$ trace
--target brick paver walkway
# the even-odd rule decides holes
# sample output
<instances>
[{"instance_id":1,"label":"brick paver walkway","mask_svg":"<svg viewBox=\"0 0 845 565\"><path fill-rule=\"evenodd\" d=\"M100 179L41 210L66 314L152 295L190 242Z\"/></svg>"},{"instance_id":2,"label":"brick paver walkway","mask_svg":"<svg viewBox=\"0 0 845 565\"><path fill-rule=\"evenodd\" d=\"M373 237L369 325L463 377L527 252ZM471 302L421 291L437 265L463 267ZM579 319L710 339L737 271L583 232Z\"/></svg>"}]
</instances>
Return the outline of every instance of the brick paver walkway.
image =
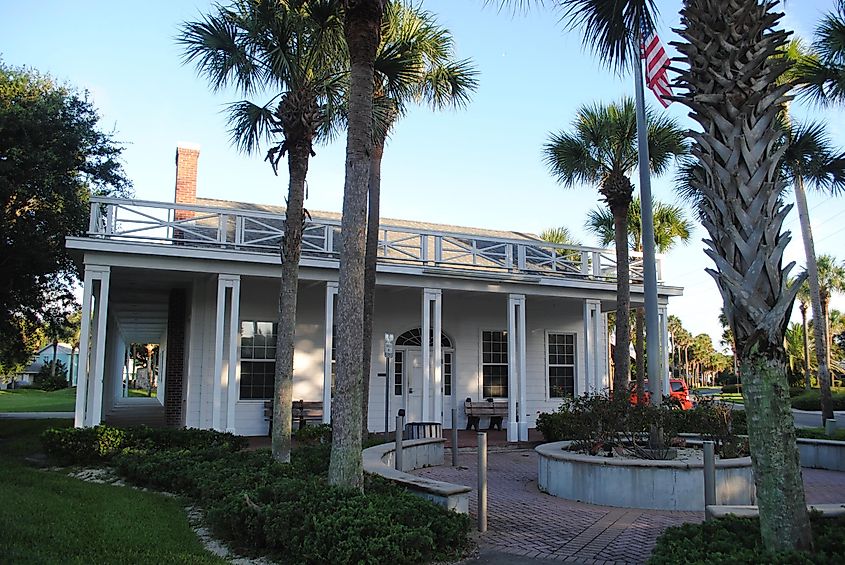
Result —
<instances>
[{"instance_id":1,"label":"brick paver walkway","mask_svg":"<svg viewBox=\"0 0 845 565\"><path fill-rule=\"evenodd\" d=\"M607 564L612 563L644 563L651 553L657 538L667 527L703 520L703 512L660 511L603 507L565 500L541 493L537 487L537 457L533 450L490 452L488 458L488 532L480 537L480 547L517 556L583 563ZM803 469L808 502L817 503L845 501L845 473ZM475 453L460 453L458 468L445 466L416 470L414 474L475 488L477 477ZM476 515L477 501L475 489L470 496L470 513Z\"/></svg>"}]
</instances>

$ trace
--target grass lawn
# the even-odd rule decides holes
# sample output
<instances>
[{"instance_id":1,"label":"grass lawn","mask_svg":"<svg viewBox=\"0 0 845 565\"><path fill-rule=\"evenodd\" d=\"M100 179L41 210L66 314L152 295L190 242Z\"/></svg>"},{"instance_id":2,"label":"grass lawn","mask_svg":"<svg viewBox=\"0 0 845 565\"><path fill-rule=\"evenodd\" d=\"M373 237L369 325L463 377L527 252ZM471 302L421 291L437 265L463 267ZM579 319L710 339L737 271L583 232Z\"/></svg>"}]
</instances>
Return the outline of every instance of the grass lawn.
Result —
<instances>
[{"instance_id":1,"label":"grass lawn","mask_svg":"<svg viewBox=\"0 0 845 565\"><path fill-rule=\"evenodd\" d=\"M76 387L61 390L48 392L35 389L0 390L0 412L73 412L75 408L75 401Z\"/></svg>"},{"instance_id":2,"label":"grass lawn","mask_svg":"<svg viewBox=\"0 0 845 565\"><path fill-rule=\"evenodd\" d=\"M147 390L137 389L128 389L128 396L131 398L148 398ZM157 390L152 390L150 398L151 397L155 398L157 395Z\"/></svg>"},{"instance_id":3,"label":"grass lawn","mask_svg":"<svg viewBox=\"0 0 845 565\"><path fill-rule=\"evenodd\" d=\"M64 473L38 470L25 465L22 458L40 450L39 433L49 427L72 424L69 420L3 421L0 428L0 511L0 563L171 563L222 564L226 562L205 551L187 523L182 503L177 499L129 488L89 483L68 477Z\"/></svg>"},{"instance_id":4,"label":"grass lawn","mask_svg":"<svg viewBox=\"0 0 845 565\"><path fill-rule=\"evenodd\" d=\"M742 404L743 402L742 393L720 393L718 396L720 400L724 402L728 402L738 404Z\"/></svg>"}]
</instances>

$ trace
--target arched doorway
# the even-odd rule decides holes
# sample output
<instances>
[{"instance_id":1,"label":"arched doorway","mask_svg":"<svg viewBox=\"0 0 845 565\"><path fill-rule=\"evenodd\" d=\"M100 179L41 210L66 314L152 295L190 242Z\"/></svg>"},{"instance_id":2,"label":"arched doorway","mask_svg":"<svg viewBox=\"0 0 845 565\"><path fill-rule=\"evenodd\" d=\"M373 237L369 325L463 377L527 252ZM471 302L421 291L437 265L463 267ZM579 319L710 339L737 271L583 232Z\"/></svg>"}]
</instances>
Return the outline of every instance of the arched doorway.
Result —
<instances>
[{"instance_id":1,"label":"arched doorway","mask_svg":"<svg viewBox=\"0 0 845 565\"><path fill-rule=\"evenodd\" d=\"M420 327L408 330L396 338L396 352L394 360L394 402L406 409L406 422L425 421L423 413L423 388L422 332ZM446 408L451 406L451 397L453 393L454 383L455 354L453 340L441 331L442 362L441 369L442 379L439 393L443 395L444 414L436 415L436 419L446 426L451 425L451 411ZM434 406L434 396L438 391L434 390L433 382L429 385L429 405ZM433 331L429 338L429 344L433 347ZM435 362L432 355L431 363Z\"/></svg>"}]
</instances>

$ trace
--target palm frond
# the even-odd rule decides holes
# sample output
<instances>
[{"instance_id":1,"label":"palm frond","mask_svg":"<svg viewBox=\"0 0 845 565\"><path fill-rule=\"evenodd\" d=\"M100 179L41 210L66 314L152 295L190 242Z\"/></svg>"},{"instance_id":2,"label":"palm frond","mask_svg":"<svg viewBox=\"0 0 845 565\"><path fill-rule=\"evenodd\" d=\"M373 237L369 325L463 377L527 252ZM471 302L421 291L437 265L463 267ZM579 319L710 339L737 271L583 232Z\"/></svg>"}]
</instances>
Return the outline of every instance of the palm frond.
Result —
<instances>
[{"instance_id":1,"label":"palm frond","mask_svg":"<svg viewBox=\"0 0 845 565\"><path fill-rule=\"evenodd\" d=\"M600 245L605 247L613 243L615 238L615 227L613 213L606 207L599 207L588 211L585 223L585 229L597 236Z\"/></svg>"},{"instance_id":2,"label":"palm frond","mask_svg":"<svg viewBox=\"0 0 845 565\"><path fill-rule=\"evenodd\" d=\"M229 113L228 120L229 130L231 141L238 149L250 154L258 150L262 142L269 141L279 134L281 127L274 115L274 111L271 107L275 99L263 106L259 106L248 100L233 103L226 106L225 111Z\"/></svg>"},{"instance_id":3,"label":"palm frond","mask_svg":"<svg viewBox=\"0 0 845 565\"><path fill-rule=\"evenodd\" d=\"M817 121L804 124L794 123L783 126L785 147L781 161L782 174L789 183L794 183L800 179L815 188L833 194L837 194L845 191L845 152L835 150L823 124Z\"/></svg>"}]
</instances>

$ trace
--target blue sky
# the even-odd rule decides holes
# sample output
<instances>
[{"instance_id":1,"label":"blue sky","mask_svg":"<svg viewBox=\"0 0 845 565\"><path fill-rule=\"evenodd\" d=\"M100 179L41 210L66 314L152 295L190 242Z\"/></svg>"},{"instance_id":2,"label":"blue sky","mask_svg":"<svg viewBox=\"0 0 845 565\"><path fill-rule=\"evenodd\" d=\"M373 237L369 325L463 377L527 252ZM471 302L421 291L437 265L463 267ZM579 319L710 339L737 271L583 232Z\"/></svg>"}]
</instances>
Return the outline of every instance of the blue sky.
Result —
<instances>
[{"instance_id":1,"label":"blue sky","mask_svg":"<svg viewBox=\"0 0 845 565\"><path fill-rule=\"evenodd\" d=\"M434 113L425 108L414 108L397 126L385 152L382 181L382 212L387 217L532 232L559 225L570 227L584 244L597 244L582 228L586 212L598 205L595 188L562 189L543 165L541 148L550 133L568 127L579 105L613 101L633 93L632 77L615 77L583 50L578 32L566 32L555 11L539 9L524 15L500 13L480 0L424 0L423 4L455 36L459 58L472 57L480 71L480 88L467 110ZM199 191L200 196L281 204L288 184L284 169L276 178L262 156L239 154L229 143L223 106L240 98L233 92L212 93L192 67L183 65L175 38L179 24L209 10L212 3L200 0L127 2L92 0L54 0L46 2L0 2L0 55L7 64L30 66L87 90L102 116L102 125L125 144L125 165L139 199L173 200L175 146L180 140L200 144ZM689 245L671 251L665 261L664 278L670 284L686 287L684 297L671 301L670 308L693 333L709 332L718 345L720 297L713 281L703 270L712 265L702 252L705 231L698 226ZM341 210L345 138L318 148L309 168L309 209ZM809 201L818 253L831 253L843 259L845 196L834 198L811 193ZM820 16L834 5L832 0L803 0L786 3L785 26L808 39ZM797 102L796 113L827 121L833 140L845 147L843 111L805 108ZM658 0L661 12L658 30L665 43L678 38L670 29L678 27L680 0ZM793 211L786 222L794 237L787 257L803 265L797 216ZM653 181L656 198L674 203L671 175ZM691 126L684 107L674 103L667 111L684 125ZM833 306L845 310L845 299L838 297Z\"/></svg>"}]
</instances>

